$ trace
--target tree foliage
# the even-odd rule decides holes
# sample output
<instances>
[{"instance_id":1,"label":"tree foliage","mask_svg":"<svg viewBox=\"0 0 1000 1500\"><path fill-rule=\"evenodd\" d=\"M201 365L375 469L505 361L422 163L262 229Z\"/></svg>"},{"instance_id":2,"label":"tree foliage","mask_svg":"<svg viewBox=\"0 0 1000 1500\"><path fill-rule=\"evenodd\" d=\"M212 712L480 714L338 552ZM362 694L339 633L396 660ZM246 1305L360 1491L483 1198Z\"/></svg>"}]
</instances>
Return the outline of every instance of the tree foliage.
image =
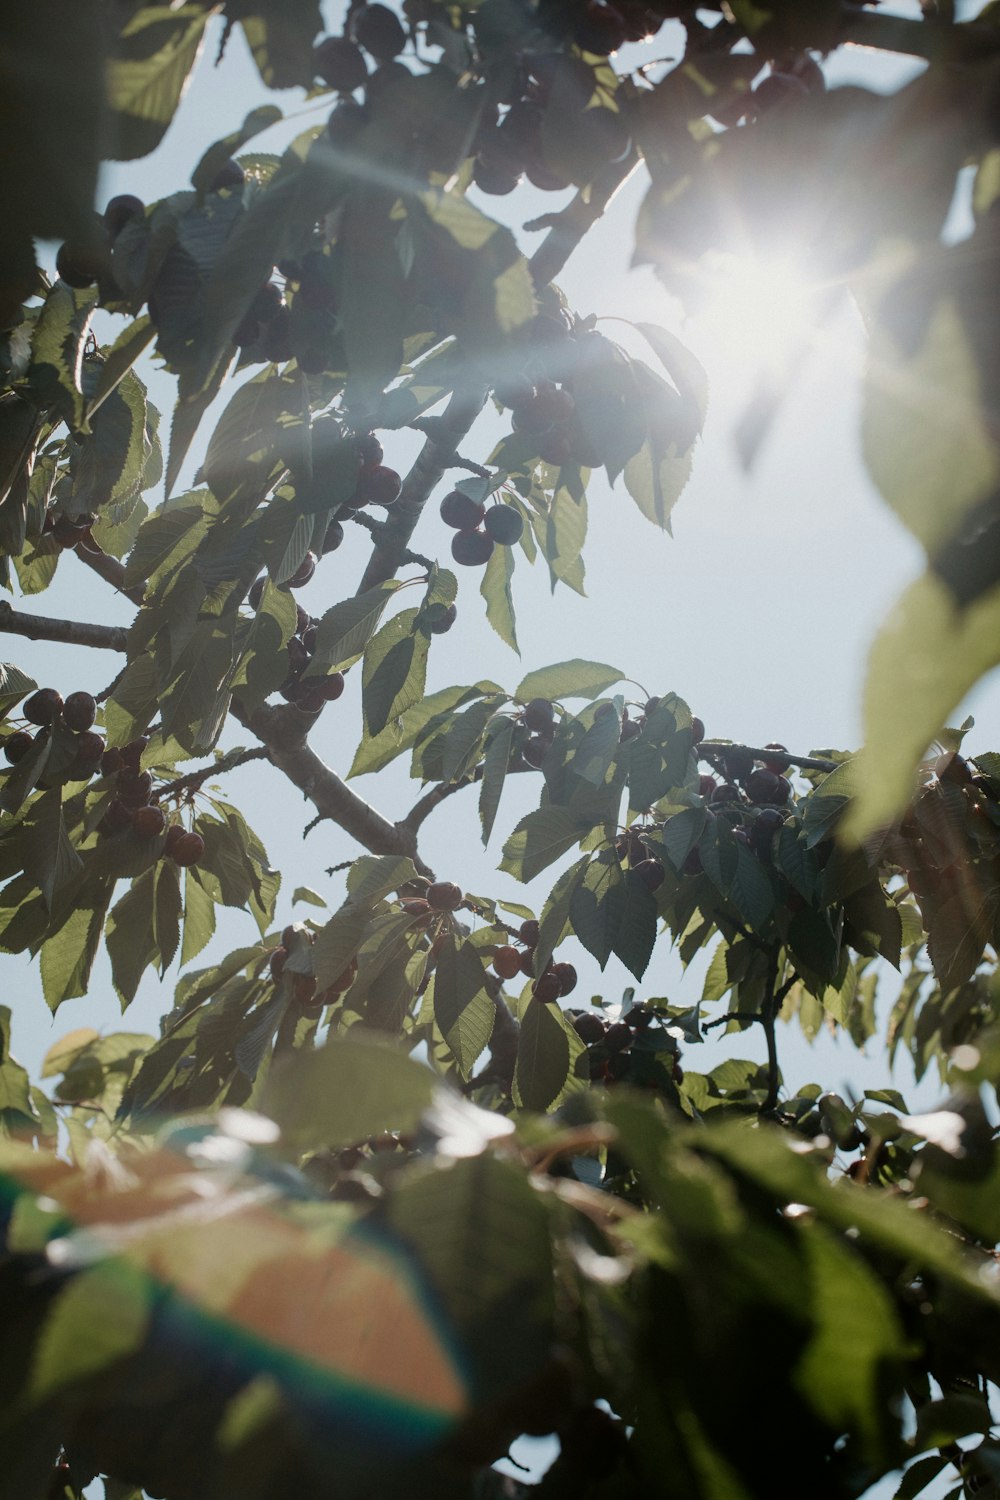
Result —
<instances>
[{"instance_id":1,"label":"tree foliage","mask_svg":"<svg viewBox=\"0 0 1000 1500\"><path fill-rule=\"evenodd\" d=\"M70 549L135 608L128 629L0 609L7 632L119 652L124 665L99 702L0 667L7 764L0 782L0 947L36 956L49 1008L87 993L102 951L124 1008L148 972L181 971L157 1036L79 1028L51 1047L37 1085L9 1052L11 1011L0 1007L2 1497L77 1496L99 1474L109 1495L270 1499L323 1486L345 1496L517 1497L531 1488L492 1467L519 1435L559 1435L559 1454L536 1488L552 1497L853 1497L904 1465L901 1498L950 1476L953 1495L990 1493L1000 1479L989 1397L998 1372L997 1149L984 1098L1000 1079L994 963L1000 924L1000 758L945 725L968 688L1000 659L995 301L1000 43L995 5L961 25L943 0L912 22L833 0L704 5L408 0L401 12L351 0L342 34L324 36L317 4L43 2L7 22L0 64L7 112L0 241L0 565L5 588L44 593ZM695 306L704 254L791 240L863 309L871 348L860 435L874 483L926 552L926 570L888 617L871 656L863 753L713 739L669 684L635 702L624 664L566 660L521 676L428 688L435 639L455 622L461 570L479 567L486 619L517 653L517 572L533 565L582 593L590 475L603 468L651 524L669 531L706 413L706 373L672 333L639 323L643 359L607 337L555 285L567 260L632 171L646 174L634 255ZM256 148L282 109L259 107L193 162L190 184L151 204L123 197L94 212L99 161L141 159L160 143L219 24L241 30L265 85L336 102L278 156ZM339 908L300 888L314 915L295 923L262 841L219 784L248 759L265 762L358 843ZM915 1115L891 1088L856 1098L782 1084L778 1022L870 1042L887 967L897 971L885 1044L949 1086L947 1107ZM420 853L422 823L455 794L516 881L553 880L539 910L439 880ZM711 957L697 1007L629 989L622 1004L573 1005L572 940L603 968L614 954L641 985L657 942ZM818 58L855 43L925 58L928 67L894 95L826 85ZM313 620L294 596L354 525L370 533L371 553L357 587ZM352 671L362 682L357 749L344 777L319 759L309 735ZM559 197L533 255L487 207L523 178ZM347 784L405 757L422 792L407 816L393 823ZM761 1032L767 1059L701 1065L696 1051L716 1029ZM248 943L198 969L221 905L249 913ZM417 550L431 497L452 529L451 568ZM974 229L958 243L941 238L957 183L971 168ZM405 477L384 465L380 435L408 428L424 443ZM162 420L141 378L151 352L176 380L176 407ZM759 392L739 430L750 463L781 397ZM624 44L663 33L677 60L631 72ZM510 776L535 777L539 804L511 827L503 791ZM483 452L475 422L490 401L511 430ZM62 238L53 278L36 261L37 240Z\"/></svg>"}]
</instances>

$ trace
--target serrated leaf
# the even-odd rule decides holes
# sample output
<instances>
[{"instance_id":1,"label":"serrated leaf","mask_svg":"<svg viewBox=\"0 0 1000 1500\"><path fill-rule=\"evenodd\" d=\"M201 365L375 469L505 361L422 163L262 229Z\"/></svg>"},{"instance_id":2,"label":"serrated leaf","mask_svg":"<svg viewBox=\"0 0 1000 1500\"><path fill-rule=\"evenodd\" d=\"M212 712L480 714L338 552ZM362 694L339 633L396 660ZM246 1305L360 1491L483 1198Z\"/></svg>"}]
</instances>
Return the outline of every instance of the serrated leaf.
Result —
<instances>
[{"instance_id":1,"label":"serrated leaf","mask_svg":"<svg viewBox=\"0 0 1000 1500\"><path fill-rule=\"evenodd\" d=\"M554 699L580 697L593 699L622 679L622 673L616 668L604 664L576 659L533 671L526 675L515 690L513 696L518 702L527 702L536 697Z\"/></svg>"},{"instance_id":2,"label":"serrated leaf","mask_svg":"<svg viewBox=\"0 0 1000 1500\"><path fill-rule=\"evenodd\" d=\"M0 716L5 715L11 707L37 688L37 682L12 663L0 663Z\"/></svg>"},{"instance_id":3,"label":"serrated leaf","mask_svg":"<svg viewBox=\"0 0 1000 1500\"><path fill-rule=\"evenodd\" d=\"M500 868L507 871L523 882L527 882L571 848L590 832L593 824L568 808L541 807L523 817L505 844Z\"/></svg>"},{"instance_id":4,"label":"serrated leaf","mask_svg":"<svg viewBox=\"0 0 1000 1500\"><path fill-rule=\"evenodd\" d=\"M158 956L153 932L155 892L155 868L150 868L137 878L108 914L105 944L111 961L113 983L124 1008L133 1000L144 972Z\"/></svg>"},{"instance_id":5,"label":"serrated leaf","mask_svg":"<svg viewBox=\"0 0 1000 1500\"><path fill-rule=\"evenodd\" d=\"M82 869L82 862L68 839L62 808L62 789L55 788L44 793L32 806L30 816L31 835L25 848L24 869L41 891L47 906L51 912L55 895L74 879Z\"/></svg>"},{"instance_id":6,"label":"serrated leaf","mask_svg":"<svg viewBox=\"0 0 1000 1500\"><path fill-rule=\"evenodd\" d=\"M158 145L169 126L201 48L210 12L199 5L143 5L123 27L108 71L107 98L113 114L110 156L116 160L130 160L147 155Z\"/></svg>"},{"instance_id":7,"label":"serrated leaf","mask_svg":"<svg viewBox=\"0 0 1000 1500\"><path fill-rule=\"evenodd\" d=\"M484 571L479 591L486 602L486 616L489 623L498 636L520 656L516 635L516 622L511 584L515 565L514 550L510 547L499 545L494 548Z\"/></svg>"},{"instance_id":8,"label":"serrated leaf","mask_svg":"<svg viewBox=\"0 0 1000 1500\"><path fill-rule=\"evenodd\" d=\"M479 956L472 944L453 940L445 943L438 956L433 981L433 1003L435 1020L457 1062L463 1078L468 1079L476 1061L489 1044L495 1017L495 1007L487 989L486 974Z\"/></svg>"},{"instance_id":9,"label":"serrated leaf","mask_svg":"<svg viewBox=\"0 0 1000 1500\"><path fill-rule=\"evenodd\" d=\"M214 902L190 867L185 873L183 932L181 955L181 966L185 965L202 951L214 933L216 923Z\"/></svg>"},{"instance_id":10,"label":"serrated leaf","mask_svg":"<svg viewBox=\"0 0 1000 1500\"><path fill-rule=\"evenodd\" d=\"M764 925L774 906L775 898L771 883L754 854L743 843L736 843L736 867L729 884L728 899L737 909L745 923L754 931Z\"/></svg>"},{"instance_id":11,"label":"serrated leaf","mask_svg":"<svg viewBox=\"0 0 1000 1500\"><path fill-rule=\"evenodd\" d=\"M371 641L365 651L362 685L362 704L367 734L374 736L381 732L391 720L399 717L422 698L425 683L429 641L423 632L414 630L418 610L408 609L393 617Z\"/></svg>"},{"instance_id":12,"label":"serrated leaf","mask_svg":"<svg viewBox=\"0 0 1000 1500\"><path fill-rule=\"evenodd\" d=\"M543 1003L532 995L521 1019L514 1083L514 1100L519 1107L544 1112L554 1107L568 1089L576 1083L575 1071L577 1062L586 1052L586 1048L558 1006L553 1003Z\"/></svg>"},{"instance_id":13,"label":"serrated leaf","mask_svg":"<svg viewBox=\"0 0 1000 1500\"><path fill-rule=\"evenodd\" d=\"M514 720L505 714L494 719L494 729L488 734L479 799L479 812L484 846L488 844L501 798L509 764L514 730Z\"/></svg>"},{"instance_id":14,"label":"serrated leaf","mask_svg":"<svg viewBox=\"0 0 1000 1500\"><path fill-rule=\"evenodd\" d=\"M88 991L91 972L104 932L106 914L115 883L108 881L88 882L84 892L78 893L76 905L59 931L47 940L41 948L39 968L44 997L53 1013L63 1001L85 995Z\"/></svg>"},{"instance_id":15,"label":"serrated leaf","mask_svg":"<svg viewBox=\"0 0 1000 1500\"><path fill-rule=\"evenodd\" d=\"M951 990L969 979L980 963L993 926L998 905L998 893L995 888L983 892L971 884L955 891L932 912L928 926L928 953L936 975L943 991Z\"/></svg>"},{"instance_id":16,"label":"serrated leaf","mask_svg":"<svg viewBox=\"0 0 1000 1500\"><path fill-rule=\"evenodd\" d=\"M325 676L336 670L345 671L359 659L378 628L382 615L391 595L399 586L398 581L392 580L337 604L325 612L318 622L315 650L304 677Z\"/></svg>"},{"instance_id":17,"label":"serrated leaf","mask_svg":"<svg viewBox=\"0 0 1000 1500\"><path fill-rule=\"evenodd\" d=\"M648 966L656 939L657 927L657 905L655 897L639 876L630 872L625 879L608 891L608 901L614 913L610 922L613 933L613 950L636 979L641 980Z\"/></svg>"},{"instance_id":18,"label":"serrated leaf","mask_svg":"<svg viewBox=\"0 0 1000 1500\"><path fill-rule=\"evenodd\" d=\"M574 933L603 969L615 947L618 923L624 906L623 886L625 878L617 859L592 860L570 892L569 916Z\"/></svg>"}]
</instances>

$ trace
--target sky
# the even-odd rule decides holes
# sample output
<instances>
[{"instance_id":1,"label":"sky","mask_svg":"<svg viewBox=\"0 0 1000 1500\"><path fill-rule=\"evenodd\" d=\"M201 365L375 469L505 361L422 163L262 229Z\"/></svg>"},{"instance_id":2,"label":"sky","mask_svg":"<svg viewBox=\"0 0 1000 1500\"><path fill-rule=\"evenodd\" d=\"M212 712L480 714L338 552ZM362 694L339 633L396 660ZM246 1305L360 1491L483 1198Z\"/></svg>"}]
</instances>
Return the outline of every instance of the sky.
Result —
<instances>
[{"instance_id":1,"label":"sky","mask_svg":"<svg viewBox=\"0 0 1000 1500\"><path fill-rule=\"evenodd\" d=\"M895 597L922 568L919 548L881 502L863 466L857 441L865 338L857 312L847 300L817 329L753 471L743 472L732 441L733 428L758 381L769 338L788 313L783 291L720 308L690 322L648 269L629 270L632 230L643 187L641 175L629 182L558 280L578 313L662 323L684 338L707 367L711 388L708 420L695 454L694 473L673 514L672 538L644 521L623 487L596 475L589 492L586 599L561 586L552 596L544 569L519 563L515 581L521 660L495 636L484 617L477 570L459 570L458 623L433 645L427 691L487 676L512 689L527 670L574 656L611 662L651 693L679 692L713 735L754 744L777 741L800 753L818 746L858 746L860 694L869 643ZM275 96L262 88L237 29L220 68L211 67L218 36L211 31L198 70L163 145L148 159L105 169L98 205L117 192L134 191L148 201L184 186L208 141L233 129L258 102L277 100L288 117L251 147L275 151L306 126L324 120L330 100L304 102L298 90ZM285 879L275 925L319 913L290 903L295 886L311 885L337 907L343 886L323 872L359 851L332 824L300 837L313 809L275 772L255 764L225 779L225 789L246 813ZM538 783L525 775L506 789L490 848L482 850L472 792L455 795L423 827L421 853L440 875L470 890L540 907L559 870L555 866L526 888L496 871L503 839L521 815L537 803ZM99 960L91 993L50 1017L27 958L5 960L14 977L14 1050L33 1070L52 1041L77 1024L151 1031L172 997L173 970L162 985L150 974L122 1023L106 965ZM787 1082L859 1089L888 1082L880 1041L862 1058L850 1044L822 1038L811 1050L793 1028L783 1028L779 1044ZM10 638L8 655L45 685L102 690L120 664L107 654ZM60 563L57 591L26 601L27 610L127 624L132 613L70 553ZM347 542L296 597L315 615L355 590L367 555L366 534L353 527ZM360 731L360 673L355 671L343 698L327 708L312 735L314 748L340 773L350 764ZM894 89L919 67L905 60L856 52L828 63L828 80ZM637 993L691 1005L699 998L703 963L686 974L663 940ZM420 795L405 759L352 785L387 815L399 818ZM576 998L599 992L614 1002L633 980L615 958L602 977L587 954L567 943L558 955L576 962L582 976ZM972 749L1000 748L1000 696L995 679L984 682L963 710L975 714ZM507 198L480 198L480 206L515 227L561 200L526 187ZM447 479L429 506L413 544L448 564L451 533L436 515ZM688 1055L687 1066L708 1069L725 1055L763 1056L763 1038L751 1032ZM220 913L219 933L197 966L254 937L252 920L241 913ZM462 448L467 456L483 462L506 424L488 412ZM384 435L387 463L403 470L419 443L406 433ZM147 367L152 399L169 414L173 382ZM635 63L668 55L674 39L666 30L656 43L629 50ZM209 412L180 483L189 483L214 422ZM641 355L644 349L624 324L608 322L601 329ZM329 30L339 30L344 5L335 0L324 7ZM958 199L951 228L961 235L966 211ZM894 1082L906 1091L911 1077L904 1061ZM917 4L883 7L918 15ZM911 1096L930 1102L935 1084ZM224 743L247 743L245 734L228 734ZM521 236L529 254L538 237Z\"/></svg>"},{"instance_id":2,"label":"sky","mask_svg":"<svg viewBox=\"0 0 1000 1500\"><path fill-rule=\"evenodd\" d=\"M428 690L488 675L511 689L528 669L576 656L614 663L651 692L678 691L715 735L755 744L776 740L801 753L817 746L858 746L860 693L869 643L893 600L921 569L920 550L879 499L860 459L858 429L865 337L855 309L847 302L817 331L752 473L742 471L732 441L733 428L760 376L762 347L788 310L783 296L729 307L689 323L649 270L630 271L631 231L643 188L639 177L628 185L558 280L577 312L663 323L687 341L709 370L710 410L689 485L673 513L673 538L661 534L642 518L625 491L597 475L591 485L585 600L562 587L552 596L543 569L519 565L515 581L521 661L498 639L485 621L477 570L461 570L457 625L433 643ZM106 168L99 200L130 190L148 201L184 186L206 143L235 127L256 103L275 100L260 84L238 31L220 68L210 66L218 36L211 31L197 74L161 149L140 162ZM290 903L295 886L312 885L337 907L343 885L324 870L358 852L345 834L329 824L302 839L312 809L277 773L256 764L226 778L225 788L263 839L284 880L275 925L319 913ZM28 958L5 958L16 1054L34 1071L51 1043L75 1025L152 1031L171 999L175 971L161 984L150 974L122 1021L104 960L98 960L91 994L49 1015ZM537 800L538 783L525 775L506 789L491 847L482 850L472 793L453 796L424 827L421 852L437 872L469 889L540 907L559 867L524 888L496 870L504 835ZM848 1043L822 1038L810 1049L794 1029L783 1027L778 1044L787 1082L857 1090L890 1082L879 1037L864 1058ZM7 654L42 684L100 691L120 665L110 654L10 638ZM71 554L65 554L55 592L26 601L27 610L125 624L133 614ZM344 772L360 733L359 674L355 671L343 698L324 712L311 741L330 766ZM354 591L368 551L359 529L296 597L315 614ZM855 52L827 64L827 79L891 90L916 71L908 61ZM703 963L685 974L663 940L637 993L691 1005L699 998ZM356 789L394 819L420 795L404 759L383 773L354 782ZM633 980L614 958L603 976L577 945L566 944L558 956L576 961L582 978L574 1000L598 992L615 1001ZM980 685L963 710L975 714L972 749L1000 748L1000 693L995 677ZM277 99L291 118L253 144L271 151L326 114L330 101L306 104L294 90ZM753 1033L688 1051L687 1066L708 1069L725 1055L763 1056L763 1038ZM506 199L481 199L482 208L517 226L554 202L527 188ZM201 966L255 936L249 916L225 912ZM451 534L437 516L437 495L417 533L414 545L447 561ZM483 462L505 425L487 414L462 451ZM914 1091L905 1059L892 1080L915 1103L930 1104L938 1093L933 1078ZM401 470L418 448L414 436L388 434L385 461ZM172 381L148 368L152 397L169 414ZM642 355L626 326L609 322L598 326ZM213 423L210 412L186 469L189 482ZM636 62L670 51L666 32L657 44L632 51ZM330 31L338 31L344 6L336 0L324 8ZM958 199L951 229L961 236L967 211ZM917 3L882 7L917 16ZM524 1448L519 1455L537 1466L544 1455Z\"/></svg>"}]
</instances>

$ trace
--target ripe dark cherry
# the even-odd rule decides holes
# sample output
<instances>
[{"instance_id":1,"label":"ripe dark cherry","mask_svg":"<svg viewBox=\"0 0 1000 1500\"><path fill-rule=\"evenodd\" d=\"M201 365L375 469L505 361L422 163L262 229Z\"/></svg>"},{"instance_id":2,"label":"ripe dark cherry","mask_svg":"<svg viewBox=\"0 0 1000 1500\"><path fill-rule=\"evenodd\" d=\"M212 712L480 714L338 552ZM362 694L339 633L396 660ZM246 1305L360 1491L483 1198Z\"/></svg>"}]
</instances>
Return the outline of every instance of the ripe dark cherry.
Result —
<instances>
[{"instance_id":1,"label":"ripe dark cherry","mask_svg":"<svg viewBox=\"0 0 1000 1500\"><path fill-rule=\"evenodd\" d=\"M79 766L88 770L88 774L94 770L102 760L105 752L105 743L103 737L95 732L89 730L80 733L77 741L75 758Z\"/></svg>"},{"instance_id":2,"label":"ripe dark cherry","mask_svg":"<svg viewBox=\"0 0 1000 1500\"><path fill-rule=\"evenodd\" d=\"M545 1003L553 1002L561 996L561 984L558 976L554 971L549 970L537 979L533 986L533 994L536 999Z\"/></svg>"},{"instance_id":3,"label":"ripe dark cherry","mask_svg":"<svg viewBox=\"0 0 1000 1500\"><path fill-rule=\"evenodd\" d=\"M664 866L658 859L646 858L631 866L632 873L651 891L657 890L663 883L665 876Z\"/></svg>"},{"instance_id":4,"label":"ripe dark cherry","mask_svg":"<svg viewBox=\"0 0 1000 1500\"><path fill-rule=\"evenodd\" d=\"M141 763L141 757L150 742L147 736L139 736L123 747L121 752L124 767L138 773Z\"/></svg>"},{"instance_id":5,"label":"ripe dark cherry","mask_svg":"<svg viewBox=\"0 0 1000 1500\"><path fill-rule=\"evenodd\" d=\"M384 4L374 3L363 6L355 12L351 27L352 35L356 42L380 63L387 62L403 51L406 41L406 32L397 15Z\"/></svg>"},{"instance_id":6,"label":"ripe dark cherry","mask_svg":"<svg viewBox=\"0 0 1000 1500\"><path fill-rule=\"evenodd\" d=\"M473 500L461 491L453 490L446 495L440 504L440 514L446 524L460 531L474 531L483 521L486 513L484 505Z\"/></svg>"},{"instance_id":7,"label":"ripe dark cherry","mask_svg":"<svg viewBox=\"0 0 1000 1500\"><path fill-rule=\"evenodd\" d=\"M766 769L757 769L751 773L746 782L746 787L748 794L753 802L759 804L773 804L785 799L781 796L780 785L782 778L775 773Z\"/></svg>"},{"instance_id":8,"label":"ripe dark cherry","mask_svg":"<svg viewBox=\"0 0 1000 1500\"><path fill-rule=\"evenodd\" d=\"M343 542L345 534L343 524L334 518L327 526L322 545L322 556L338 549Z\"/></svg>"},{"instance_id":9,"label":"ripe dark cherry","mask_svg":"<svg viewBox=\"0 0 1000 1500\"><path fill-rule=\"evenodd\" d=\"M380 465L368 469L362 469L356 501L361 505L372 504L388 507L394 504L399 497L402 487L402 479L396 470Z\"/></svg>"},{"instance_id":10,"label":"ripe dark cherry","mask_svg":"<svg viewBox=\"0 0 1000 1500\"><path fill-rule=\"evenodd\" d=\"M552 742L550 738L539 735L533 735L525 742L521 752L523 759L531 766L536 769L540 769L544 761Z\"/></svg>"},{"instance_id":11,"label":"ripe dark cherry","mask_svg":"<svg viewBox=\"0 0 1000 1500\"><path fill-rule=\"evenodd\" d=\"M585 1012L573 1019L574 1028L582 1041L589 1045L600 1041L604 1038L606 1029L604 1020L594 1012Z\"/></svg>"},{"instance_id":12,"label":"ripe dark cherry","mask_svg":"<svg viewBox=\"0 0 1000 1500\"><path fill-rule=\"evenodd\" d=\"M269 963L270 973L275 980L279 979L283 971L289 955L288 950L283 944L271 951Z\"/></svg>"},{"instance_id":13,"label":"ripe dark cherry","mask_svg":"<svg viewBox=\"0 0 1000 1500\"><path fill-rule=\"evenodd\" d=\"M543 733L551 730L555 719L555 712L552 702L543 698L536 698L529 701L526 705L523 712L523 720L527 728L536 733Z\"/></svg>"},{"instance_id":14,"label":"ripe dark cherry","mask_svg":"<svg viewBox=\"0 0 1000 1500\"><path fill-rule=\"evenodd\" d=\"M77 691L68 695L63 704L63 720L67 727L75 732L83 732L89 730L95 722L97 702L91 694L83 691Z\"/></svg>"},{"instance_id":15,"label":"ripe dark cherry","mask_svg":"<svg viewBox=\"0 0 1000 1500\"><path fill-rule=\"evenodd\" d=\"M352 92L366 82L368 70L362 51L356 43L344 37L329 37L319 43L314 49L313 60L316 74L333 89L343 92Z\"/></svg>"},{"instance_id":16,"label":"ripe dark cherry","mask_svg":"<svg viewBox=\"0 0 1000 1500\"><path fill-rule=\"evenodd\" d=\"M763 757L763 765L766 770L779 774L787 770L790 763L787 755L775 754L775 755ZM769 742L764 748L769 751L781 752L788 748L776 742Z\"/></svg>"},{"instance_id":17,"label":"ripe dark cherry","mask_svg":"<svg viewBox=\"0 0 1000 1500\"><path fill-rule=\"evenodd\" d=\"M9 736L4 742L4 756L11 765L18 763L30 749L33 743L33 737L25 731L19 731Z\"/></svg>"},{"instance_id":18,"label":"ripe dark cherry","mask_svg":"<svg viewBox=\"0 0 1000 1500\"><path fill-rule=\"evenodd\" d=\"M204 839L195 831L185 832L174 841L171 848L165 848L164 852L180 867L187 867L197 864L204 852Z\"/></svg>"},{"instance_id":19,"label":"ripe dark cherry","mask_svg":"<svg viewBox=\"0 0 1000 1500\"><path fill-rule=\"evenodd\" d=\"M507 546L515 545L523 533L524 523L521 514L512 507L500 504L488 509L483 522L484 529L495 542Z\"/></svg>"},{"instance_id":20,"label":"ripe dark cherry","mask_svg":"<svg viewBox=\"0 0 1000 1500\"><path fill-rule=\"evenodd\" d=\"M630 1026L624 1021L619 1021L609 1027L604 1038L604 1044L608 1051L613 1054L622 1051L630 1046L632 1041L632 1032Z\"/></svg>"},{"instance_id":21,"label":"ripe dark cherry","mask_svg":"<svg viewBox=\"0 0 1000 1500\"><path fill-rule=\"evenodd\" d=\"M426 900L434 910L453 911L459 907L464 897L462 890L456 884L449 882L437 882L428 887Z\"/></svg>"},{"instance_id":22,"label":"ripe dark cherry","mask_svg":"<svg viewBox=\"0 0 1000 1500\"><path fill-rule=\"evenodd\" d=\"M520 972L527 977L533 977L534 973L534 946L529 946L520 954L519 963Z\"/></svg>"},{"instance_id":23,"label":"ripe dark cherry","mask_svg":"<svg viewBox=\"0 0 1000 1500\"><path fill-rule=\"evenodd\" d=\"M44 688L37 691L28 698L23 707L23 715L31 723L41 726L50 725L62 707L63 701L61 695L53 688Z\"/></svg>"},{"instance_id":24,"label":"ripe dark cherry","mask_svg":"<svg viewBox=\"0 0 1000 1500\"><path fill-rule=\"evenodd\" d=\"M554 965L554 971L560 981L560 994L563 998L568 995L575 989L578 977L574 966L564 962Z\"/></svg>"},{"instance_id":25,"label":"ripe dark cherry","mask_svg":"<svg viewBox=\"0 0 1000 1500\"><path fill-rule=\"evenodd\" d=\"M116 786L119 799L129 808L138 808L148 803L152 788L152 775L147 771L133 771L127 768L118 774Z\"/></svg>"},{"instance_id":26,"label":"ripe dark cherry","mask_svg":"<svg viewBox=\"0 0 1000 1500\"><path fill-rule=\"evenodd\" d=\"M145 212L145 205L141 199L132 194L124 194L113 197L106 206L103 215L105 224L112 239L116 238L129 220Z\"/></svg>"},{"instance_id":27,"label":"ripe dark cherry","mask_svg":"<svg viewBox=\"0 0 1000 1500\"><path fill-rule=\"evenodd\" d=\"M700 718L694 717L691 724L692 742L695 745L699 745L705 740L705 727Z\"/></svg>"},{"instance_id":28,"label":"ripe dark cherry","mask_svg":"<svg viewBox=\"0 0 1000 1500\"><path fill-rule=\"evenodd\" d=\"M489 561L495 546L493 539L483 531L463 531L456 532L451 545L452 558L462 566L483 566Z\"/></svg>"},{"instance_id":29,"label":"ripe dark cherry","mask_svg":"<svg viewBox=\"0 0 1000 1500\"><path fill-rule=\"evenodd\" d=\"M442 614L434 618L428 626L432 634L443 634L448 632L455 623L457 616L457 606L452 602Z\"/></svg>"},{"instance_id":30,"label":"ripe dark cherry","mask_svg":"<svg viewBox=\"0 0 1000 1500\"><path fill-rule=\"evenodd\" d=\"M149 805L136 808L132 814L132 828L137 835L144 838L153 838L162 833L166 825L166 820L161 808Z\"/></svg>"},{"instance_id":31,"label":"ripe dark cherry","mask_svg":"<svg viewBox=\"0 0 1000 1500\"><path fill-rule=\"evenodd\" d=\"M296 571L287 581L287 587L292 588L298 588L304 586L311 579L315 572L317 559L315 554L309 551Z\"/></svg>"},{"instance_id":32,"label":"ripe dark cherry","mask_svg":"<svg viewBox=\"0 0 1000 1500\"><path fill-rule=\"evenodd\" d=\"M521 942L531 947L537 945L540 929L538 921L534 919L526 919L521 925L518 935Z\"/></svg>"},{"instance_id":33,"label":"ripe dark cherry","mask_svg":"<svg viewBox=\"0 0 1000 1500\"><path fill-rule=\"evenodd\" d=\"M509 944L496 949L492 961L494 969L498 976L504 979L513 979L519 971L521 955L520 950Z\"/></svg>"},{"instance_id":34,"label":"ripe dark cherry","mask_svg":"<svg viewBox=\"0 0 1000 1500\"><path fill-rule=\"evenodd\" d=\"M343 694L345 686L345 677L339 670L319 680L319 685L323 693L324 701L329 702L335 701Z\"/></svg>"},{"instance_id":35,"label":"ripe dark cherry","mask_svg":"<svg viewBox=\"0 0 1000 1500\"><path fill-rule=\"evenodd\" d=\"M224 164L210 184L209 191L218 192L227 189L233 189L244 186L245 180L245 174L243 170L235 160L231 159Z\"/></svg>"}]
</instances>

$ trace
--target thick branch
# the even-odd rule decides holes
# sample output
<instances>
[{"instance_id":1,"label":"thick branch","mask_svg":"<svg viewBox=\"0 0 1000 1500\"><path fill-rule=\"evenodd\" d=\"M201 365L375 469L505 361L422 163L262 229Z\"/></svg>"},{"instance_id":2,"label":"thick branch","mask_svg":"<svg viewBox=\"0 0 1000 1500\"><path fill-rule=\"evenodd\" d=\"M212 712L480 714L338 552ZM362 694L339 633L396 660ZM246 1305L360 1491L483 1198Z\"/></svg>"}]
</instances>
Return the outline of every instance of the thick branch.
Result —
<instances>
[{"instance_id":1,"label":"thick branch","mask_svg":"<svg viewBox=\"0 0 1000 1500\"><path fill-rule=\"evenodd\" d=\"M263 706L247 717L234 701L232 712L266 747L270 761L313 803L321 817L333 821L372 853L410 856L421 874L433 874L417 855L415 832L403 824L393 824L350 788L309 746L306 738L313 719L292 707Z\"/></svg>"},{"instance_id":2,"label":"thick branch","mask_svg":"<svg viewBox=\"0 0 1000 1500\"><path fill-rule=\"evenodd\" d=\"M143 603L144 591L142 587L125 587L125 566L118 560L107 554L93 543L85 547L81 545L76 548L77 557L117 591L122 594L138 607Z\"/></svg>"},{"instance_id":3,"label":"thick branch","mask_svg":"<svg viewBox=\"0 0 1000 1500\"><path fill-rule=\"evenodd\" d=\"M362 593L393 577L403 561L410 540L430 495L453 463L458 445L462 442L481 410L486 396L485 389L473 392L465 391L454 394L442 416L441 437L426 440L404 481L401 494L389 512L381 536L375 546L358 589Z\"/></svg>"},{"instance_id":4,"label":"thick branch","mask_svg":"<svg viewBox=\"0 0 1000 1500\"><path fill-rule=\"evenodd\" d=\"M14 610L7 601L0 601L0 632L19 634L33 640L42 640L125 652L127 648L127 631L123 628L28 614Z\"/></svg>"},{"instance_id":5,"label":"thick branch","mask_svg":"<svg viewBox=\"0 0 1000 1500\"><path fill-rule=\"evenodd\" d=\"M554 217L548 234L528 261L535 286L539 288L549 284L562 271L570 257L593 225L603 214L639 163L638 157L633 151L621 162L611 164L588 188L581 190L567 207Z\"/></svg>"}]
</instances>

